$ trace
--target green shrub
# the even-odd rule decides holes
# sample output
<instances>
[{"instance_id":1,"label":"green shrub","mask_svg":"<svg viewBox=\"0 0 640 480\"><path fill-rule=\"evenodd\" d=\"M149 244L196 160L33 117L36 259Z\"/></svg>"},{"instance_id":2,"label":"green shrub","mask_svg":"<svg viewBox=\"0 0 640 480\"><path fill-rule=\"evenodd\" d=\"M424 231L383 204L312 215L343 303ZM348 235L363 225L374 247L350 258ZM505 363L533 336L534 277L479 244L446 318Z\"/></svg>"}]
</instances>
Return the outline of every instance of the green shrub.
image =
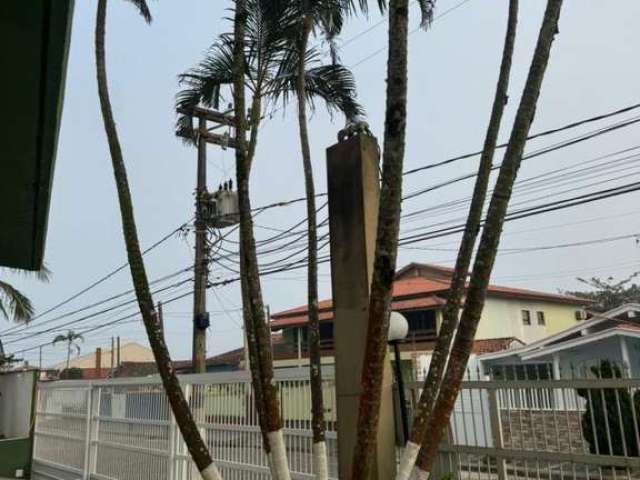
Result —
<instances>
[{"instance_id":1,"label":"green shrub","mask_svg":"<svg viewBox=\"0 0 640 480\"><path fill-rule=\"evenodd\" d=\"M636 428L640 429L640 424L636 424L634 429L634 416L631 393L626 389L602 388L604 389L578 389L578 394L586 400L586 410L583 414L581 422L585 439L589 445L590 452L594 454L624 456L626 442L626 457L639 457L638 446L636 440ZM592 373L598 378L606 379L617 378L622 378L620 369L608 361L602 361L599 366L591 368ZM640 395L637 391L632 398L635 405L635 418L638 423L640 411Z\"/></svg>"}]
</instances>

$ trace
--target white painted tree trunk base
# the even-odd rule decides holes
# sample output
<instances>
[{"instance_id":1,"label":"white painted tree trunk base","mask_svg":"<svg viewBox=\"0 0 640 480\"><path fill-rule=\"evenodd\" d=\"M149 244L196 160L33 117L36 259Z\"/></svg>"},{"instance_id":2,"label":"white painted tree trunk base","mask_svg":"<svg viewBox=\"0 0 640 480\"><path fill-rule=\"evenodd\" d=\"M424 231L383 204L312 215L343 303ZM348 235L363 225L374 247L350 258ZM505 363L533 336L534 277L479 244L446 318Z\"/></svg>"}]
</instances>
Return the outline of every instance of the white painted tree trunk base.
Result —
<instances>
[{"instance_id":1,"label":"white painted tree trunk base","mask_svg":"<svg viewBox=\"0 0 640 480\"><path fill-rule=\"evenodd\" d=\"M222 476L220 475L219 471L214 463L211 463L210 465L200 472L201 475L203 480L222 480Z\"/></svg>"},{"instance_id":2,"label":"white painted tree trunk base","mask_svg":"<svg viewBox=\"0 0 640 480\"><path fill-rule=\"evenodd\" d=\"M421 446L410 441L408 441L403 451L402 456L399 463L398 472L396 476L396 480L409 480L417 458Z\"/></svg>"},{"instance_id":3,"label":"white painted tree trunk base","mask_svg":"<svg viewBox=\"0 0 640 480\"><path fill-rule=\"evenodd\" d=\"M421 469L419 467L415 467L413 470L413 480L427 480L429 477L429 472Z\"/></svg>"},{"instance_id":4,"label":"white painted tree trunk base","mask_svg":"<svg viewBox=\"0 0 640 480\"><path fill-rule=\"evenodd\" d=\"M282 429L276 431L270 432L267 435L271 451L270 455L271 459L270 463L273 480L291 480Z\"/></svg>"},{"instance_id":5,"label":"white painted tree trunk base","mask_svg":"<svg viewBox=\"0 0 640 480\"><path fill-rule=\"evenodd\" d=\"M323 441L314 443L312 448L313 454L313 471L314 471L316 480L328 480L328 459L327 455L326 442Z\"/></svg>"}]
</instances>

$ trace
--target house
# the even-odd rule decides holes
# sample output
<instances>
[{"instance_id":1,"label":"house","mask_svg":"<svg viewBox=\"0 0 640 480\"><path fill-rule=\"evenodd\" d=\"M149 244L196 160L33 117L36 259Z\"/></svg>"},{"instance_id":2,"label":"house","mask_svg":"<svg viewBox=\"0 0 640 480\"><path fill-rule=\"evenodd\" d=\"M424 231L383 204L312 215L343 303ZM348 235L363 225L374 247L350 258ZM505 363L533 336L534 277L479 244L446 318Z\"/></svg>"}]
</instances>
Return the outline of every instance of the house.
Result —
<instances>
[{"instance_id":1,"label":"house","mask_svg":"<svg viewBox=\"0 0 640 480\"><path fill-rule=\"evenodd\" d=\"M70 359L69 366L70 369L80 369L82 378L87 379L107 378L111 373L112 365L114 369L126 363L153 363L155 366L153 352L148 348L135 342L125 342L121 344L119 349L98 349L94 352ZM62 362L52 367L53 370L61 371L66 369L66 362ZM64 344L59 344L60 348Z\"/></svg>"},{"instance_id":2,"label":"house","mask_svg":"<svg viewBox=\"0 0 640 480\"><path fill-rule=\"evenodd\" d=\"M589 377L595 375L594 368L599 369L604 361L616 367L620 373L632 378L640 378L640 304L633 303L623 305L604 313L594 314L590 319L535 342L510 350L482 355L477 359L485 373L493 377L536 378L543 371L546 378L557 378Z\"/></svg>"},{"instance_id":3,"label":"house","mask_svg":"<svg viewBox=\"0 0 640 480\"><path fill-rule=\"evenodd\" d=\"M486 303L478 328L473 350L473 355L506 350L514 347L527 345L576 325L585 318L585 307L590 302L577 297L495 285L489 285ZM453 270L445 267L418 263L412 263L397 271L393 287L392 309L401 313L408 319L410 333L401 346L403 369L411 368L420 379L428 364L442 320L442 311L449 289ZM276 368L299 366L306 363L308 358L307 315L307 305L272 314L271 327L273 332L282 331L282 341L274 345L274 364ZM319 302L321 347L323 352L323 364L333 364L333 307L331 299Z\"/></svg>"}]
</instances>

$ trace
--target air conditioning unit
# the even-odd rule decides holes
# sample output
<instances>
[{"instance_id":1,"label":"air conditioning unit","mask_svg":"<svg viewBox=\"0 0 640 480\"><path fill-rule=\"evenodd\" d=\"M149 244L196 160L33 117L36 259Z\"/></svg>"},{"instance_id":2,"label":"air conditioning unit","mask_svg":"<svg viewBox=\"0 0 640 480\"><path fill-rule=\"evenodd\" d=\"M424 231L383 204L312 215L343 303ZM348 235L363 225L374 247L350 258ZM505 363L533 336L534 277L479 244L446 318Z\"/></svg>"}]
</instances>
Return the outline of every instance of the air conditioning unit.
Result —
<instances>
[{"instance_id":1,"label":"air conditioning unit","mask_svg":"<svg viewBox=\"0 0 640 480\"><path fill-rule=\"evenodd\" d=\"M205 204L205 212L202 212L208 227L213 228L223 228L235 225L239 223L239 210L237 193L233 191L224 189L216 191L212 193L208 193Z\"/></svg>"}]
</instances>

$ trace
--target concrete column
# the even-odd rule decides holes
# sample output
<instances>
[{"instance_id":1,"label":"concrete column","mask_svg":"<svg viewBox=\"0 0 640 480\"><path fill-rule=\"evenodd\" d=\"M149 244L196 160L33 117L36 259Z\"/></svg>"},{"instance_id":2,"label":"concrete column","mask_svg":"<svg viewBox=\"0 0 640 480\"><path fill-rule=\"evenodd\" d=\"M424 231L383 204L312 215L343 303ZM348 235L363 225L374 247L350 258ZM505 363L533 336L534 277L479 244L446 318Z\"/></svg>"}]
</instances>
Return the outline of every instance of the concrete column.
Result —
<instances>
[{"instance_id":1,"label":"concrete column","mask_svg":"<svg viewBox=\"0 0 640 480\"><path fill-rule=\"evenodd\" d=\"M365 135L356 135L327 148L327 159L331 257L334 312L334 342L335 348L339 478L349 478L355 445L363 358L365 349L368 320L369 291L374 259L379 198L379 154L376 139ZM395 437L391 364L388 357L385 366L376 459L371 479L388 480L395 477Z\"/></svg>"},{"instance_id":2,"label":"concrete column","mask_svg":"<svg viewBox=\"0 0 640 480\"><path fill-rule=\"evenodd\" d=\"M553 377L556 381L561 379L560 358L560 353L554 353L552 359L553 357ZM554 389L554 394L555 404L559 410L564 410L565 408L562 392L562 389L558 389Z\"/></svg>"},{"instance_id":3,"label":"concrete column","mask_svg":"<svg viewBox=\"0 0 640 480\"><path fill-rule=\"evenodd\" d=\"M627 341L626 337L622 336L619 336L621 356L622 362L622 373L623 377L631 378L635 378L633 375L631 362L629 352Z\"/></svg>"}]
</instances>

